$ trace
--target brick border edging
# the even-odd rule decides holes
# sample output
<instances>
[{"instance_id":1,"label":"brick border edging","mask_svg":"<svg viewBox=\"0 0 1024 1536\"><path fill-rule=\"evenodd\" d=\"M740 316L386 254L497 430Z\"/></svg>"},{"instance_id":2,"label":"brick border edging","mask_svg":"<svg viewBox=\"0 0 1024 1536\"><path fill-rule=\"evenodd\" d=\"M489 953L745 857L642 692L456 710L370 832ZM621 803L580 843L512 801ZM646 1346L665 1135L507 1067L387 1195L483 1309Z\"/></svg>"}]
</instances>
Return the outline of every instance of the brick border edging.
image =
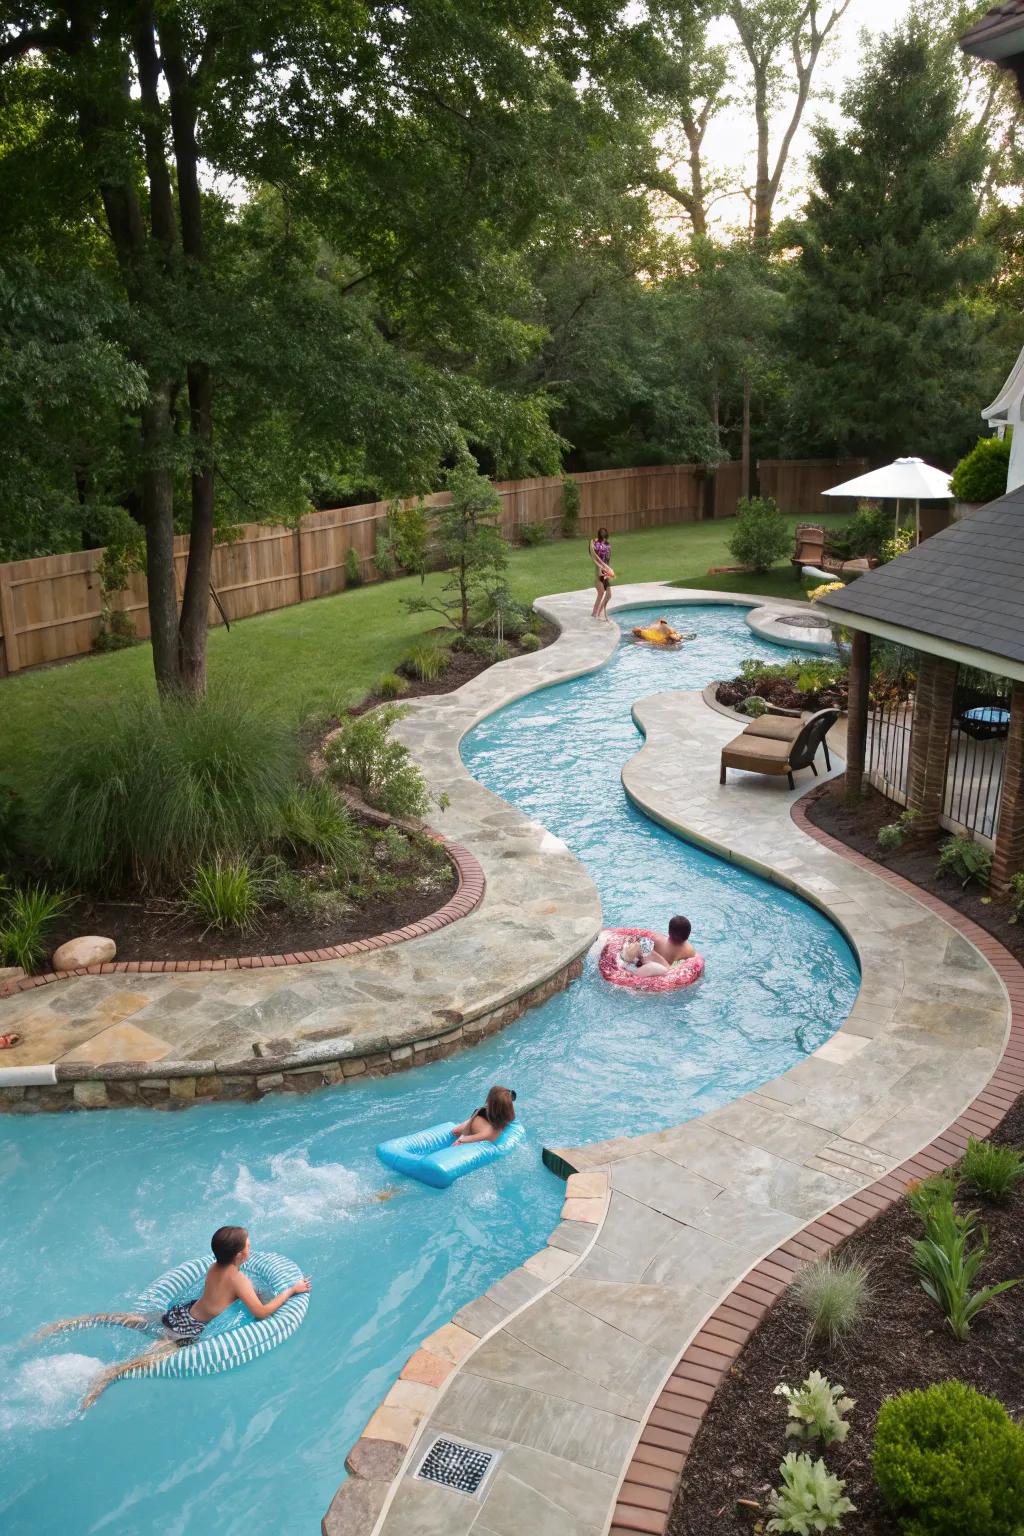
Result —
<instances>
[{"instance_id":1,"label":"brick border edging","mask_svg":"<svg viewBox=\"0 0 1024 1536\"><path fill-rule=\"evenodd\" d=\"M985 1137L996 1128L1024 1090L1024 966L991 934L929 893L815 827L808 819L806 806L820 791L794 801L790 813L799 828L831 851L913 897L969 940L985 957L1006 988L1010 1005L1010 1028L1001 1061L984 1089L940 1135L880 1179L843 1201L807 1225L751 1268L709 1315L682 1354L646 1420L615 1500L608 1536L664 1536L691 1446L719 1385L760 1322L803 1267L836 1248L900 1199L909 1183L945 1169L960 1159L970 1136Z\"/></svg>"},{"instance_id":2,"label":"brick border edging","mask_svg":"<svg viewBox=\"0 0 1024 1536\"><path fill-rule=\"evenodd\" d=\"M483 867L470 850L437 834L431 834L444 846L457 875L456 891L443 906L414 923L361 940L294 953L197 960L115 961L66 971L50 972L24 977L0 986L0 1001L19 993L74 977L120 974L134 974L218 972L314 964L378 950L436 932L470 914L482 901L486 886ZM398 823L379 812L368 818L387 825ZM360 814L365 815L368 808L360 807Z\"/></svg>"}]
</instances>

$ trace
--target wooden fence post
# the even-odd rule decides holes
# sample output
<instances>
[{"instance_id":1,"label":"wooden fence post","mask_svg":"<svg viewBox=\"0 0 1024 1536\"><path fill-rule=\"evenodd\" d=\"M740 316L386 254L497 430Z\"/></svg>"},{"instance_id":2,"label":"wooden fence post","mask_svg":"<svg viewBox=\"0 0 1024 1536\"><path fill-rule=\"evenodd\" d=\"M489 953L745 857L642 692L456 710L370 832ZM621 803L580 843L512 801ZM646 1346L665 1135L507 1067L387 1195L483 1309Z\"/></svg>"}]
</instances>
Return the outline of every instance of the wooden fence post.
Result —
<instances>
[{"instance_id":1,"label":"wooden fence post","mask_svg":"<svg viewBox=\"0 0 1024 1536\"><path fill-rule=\"evenodd\" d=\"M17 633L15 627L14 604L9 575L3 566L0 566L0 627L3 635L6 669L9 674L19 670L20 663Z\"/></svg>"}]
</instances>

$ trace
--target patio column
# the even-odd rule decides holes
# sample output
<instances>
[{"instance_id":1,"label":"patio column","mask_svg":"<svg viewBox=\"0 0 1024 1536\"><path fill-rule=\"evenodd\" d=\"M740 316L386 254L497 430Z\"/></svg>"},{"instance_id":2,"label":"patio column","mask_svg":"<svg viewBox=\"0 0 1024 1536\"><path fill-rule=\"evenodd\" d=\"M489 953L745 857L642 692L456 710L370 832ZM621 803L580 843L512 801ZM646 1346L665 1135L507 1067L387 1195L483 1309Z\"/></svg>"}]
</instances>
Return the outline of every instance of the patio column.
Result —
<instances>
[{"instance_id":1,"label":"patio column","mask_svg":"<svg viewBox=\"0 0 1024 1536\"><path fill-rule=\"evenodd\" d=\"M913 835L927 838L937 831L944 798L957 668L956 662L919 652L919 665L910 743L907 782L908 807L919 812Z\"/></svg>"},{"instance_id":2,"label":"patio column","mask_svg":"<svg viewBox=\"0 0 1024 1536\"><path fill-rule=\"evenodd\" d=\"M854 630L852 634L848 690L845 798L851 804L858 802L861 796L865 766L870 678L870 637L869 633Z\"/></svg>"},{"instance_id":3,"label":"patio column","mask_svg":"<svg viewBox=\"0 0 1024 1536\"><path fill-rule=\"evenodd\" d=\"M1004 751L1003 776L998 823L989 889L994 895L1007 892L1011 876L1024 870L1024 683L1018 681L1014 684L1010 701L1010 723Z\"/></svg>"}]
</instances>

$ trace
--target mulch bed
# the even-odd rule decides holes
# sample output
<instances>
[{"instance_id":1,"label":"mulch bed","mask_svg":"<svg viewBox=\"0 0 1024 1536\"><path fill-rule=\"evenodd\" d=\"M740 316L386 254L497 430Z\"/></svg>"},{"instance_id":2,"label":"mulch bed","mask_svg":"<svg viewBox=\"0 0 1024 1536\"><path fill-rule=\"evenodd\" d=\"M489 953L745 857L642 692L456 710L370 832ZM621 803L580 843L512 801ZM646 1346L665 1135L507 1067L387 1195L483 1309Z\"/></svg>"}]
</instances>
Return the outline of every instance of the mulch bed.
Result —
<instances>
[{"instance_id":1,"label":"mulch bed","mask_svg":"<svg viewBox=\"0 0 1024 1536\"><path fill-rule=\"evenodd\" d=\"M877 847L878 828L896 821L904 809L872 788L859 805L847 806L844 801L845 779L840 777L823 786L804 801L810 822L846 845L906 878L973 920L1002 943L1016 958L1024 962L1024 925L1012 922L1008 903L987 898L985 890L972 882L965 888L952 876L936 874L939 845L951 835L945 831L923 843L906 843L899 849L885 854Z\"/></svg>"},{"instance_id":2,"label":"mulch bed","mask_svg":"<svg viewBox=\"0 0 1024 1536\"><path fill-rule=\"evenodd\" d=\"M246 931L207 929L172 899L156 897L111 902L81 898L64 918L57 920L47 931L47 943L52 952L67 940L90 932L115 939L118 961L216 959L268 954L292 954L355 941L412 924L437 911L455 894L459 877L447 859L422 880L412 873L408 885L329 917L299 916L277 907L269 908L264 917ZM386 873L402 877L403 865L392 861L385 864Z\"/></svg>"},{"instance_id":3,"label":"mulch bed","mask_svg":"<svg viewBox=\"0 0 1024 1536\"><path fill-rule=\"evenodd\" d=\"M718 684L716 696L719 703L736 708L746 699L755 695L782 709L816 710L827 708L847 709L847 686L845 682L838 686L809 691L799 690L791 680L784 678L745 679L739 678Z\"/></svg>"},{"instance_id":4,"label":"mulch bed","mask_svg":"<svg viewBox=\"0 0 1024 1536\"><path fill-rule=\"evenodd\" d=\"M409 684L407 691L398 699L384 701L379 695L371 694L347 711L349 716L360 716L384 702L399 704L418 697L447 693L455 690L493 665L491 661L459 649L451 649L449 667L437 680L427 682L399 670ZM556 625L546 621L538 632L542 650L551 644L561 633ZM516 641L508 640L511 656L528 654ZM327 730L335 728L341 721L336 718L327 724Z\"/></svg>"},{"instance_id":5,"label":"mulch bed","mask_svg":"<svg viewBox=\"0 0 1024 1536\"><path fill-rule=\"evenodd\" d=\"M861 1324L838 1354L805 1342L805 1318L789 1291L782 1296L752 1335L714 1399L694 1441L669 1523L669 1536L754 1536L767 1520L767 1492L778 1483L778 1467L786 1451L806 1449L815 1457L822 1451L785 1438L786 1407L772 1392L780 1381L797 1386L812 1369L819 1369L855 1399L848 1439L824 1453L830 1470L847 1481L846 1494L858 1509L842 1523L847 1536L894 1536L897 1527L872 1484L871 1461L875 1419L882 1400L889 1396L953 1377L1001 1400L1013 1418L1024 1417L1024 1284L1003 1294L979 1315L965 1344L953 1339L938 1308L923 1295L910 1267L910 1239L921 1234L920 1223L902 1200L837 1251L871 1266L872 1295ZM1004 1206L987 1205L962 1188L960 1206L978 1207L989 1230L991 1245L980 1283L1024 1275L1024 1192L1020 1189ZM1022 1096L990 1140L1024 1147L1024 1100Z\"/></svg>"}]
</instances>

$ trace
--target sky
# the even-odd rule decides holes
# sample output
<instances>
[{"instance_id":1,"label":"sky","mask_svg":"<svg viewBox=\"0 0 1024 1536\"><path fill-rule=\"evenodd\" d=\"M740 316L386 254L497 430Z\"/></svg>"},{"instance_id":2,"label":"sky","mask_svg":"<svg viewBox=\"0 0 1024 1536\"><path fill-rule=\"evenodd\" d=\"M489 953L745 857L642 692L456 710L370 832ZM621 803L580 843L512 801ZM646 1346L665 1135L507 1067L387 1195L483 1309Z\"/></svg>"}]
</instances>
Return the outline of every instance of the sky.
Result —
<instances>
[{"instance_id":1,"label":"sky","mask_svg":"<svg viewBox=\"0 0 1024 1536\"><path fill-rule=\"evenodd\" d=\"M776 205L779 214L797 206L800 190L805 181L804 166L811 143L809 127L819 116L841 121L838 99L847 81L859 72L863 53L863 33L875 35L893 27L910 9L910 0L851 0L828 57L819 59L814 82L819 91L824 86L836 98L834 102L812 98L805 109L801 127L791 151L782 186L788 194ZM752 170L754 158L753 110L740 108L726 112L709 127L706 142L706 159L716 168L748 166ZM712 214L717 227L746 222L748 205L742 193L715 205ZM772 147L774 152L789 115L788 110L778 118L774 127ZM730 23L723 23L721 37L731 41L735 33Z\"/></svg>"}]
</instances>

